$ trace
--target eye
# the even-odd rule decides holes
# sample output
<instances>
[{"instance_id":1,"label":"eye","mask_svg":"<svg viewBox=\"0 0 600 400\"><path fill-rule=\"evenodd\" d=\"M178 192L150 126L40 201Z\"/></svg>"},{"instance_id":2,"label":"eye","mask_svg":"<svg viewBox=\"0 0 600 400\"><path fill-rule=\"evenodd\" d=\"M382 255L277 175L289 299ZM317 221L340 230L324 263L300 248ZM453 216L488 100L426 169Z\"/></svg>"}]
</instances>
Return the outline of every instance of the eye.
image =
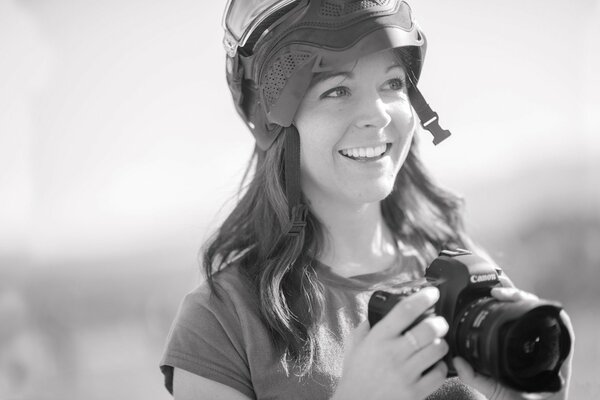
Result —
<instances>
[{"instance_id":1,"label":"eye","mask_svg":"<svg viewBox=\"0 0 600 400\"><path fill-rule=\"evenodd\" d=\"M388 89L395 91L400 91L404 89L405 87L405 83L403 79L401 78L394 78L389 80L388 80L385 85Z\"/></svg>"},{"instance_id":2,"label":"eye","mask_svg":"<svg viewBox=\"0 0 600 400\"><path fill-rule=\"evenodd\" d=\"M350 89L346 87L342 86L339 86L326 91L319 97L322 98L337 98L350 95Z\"/></svg>"}]
</instances>

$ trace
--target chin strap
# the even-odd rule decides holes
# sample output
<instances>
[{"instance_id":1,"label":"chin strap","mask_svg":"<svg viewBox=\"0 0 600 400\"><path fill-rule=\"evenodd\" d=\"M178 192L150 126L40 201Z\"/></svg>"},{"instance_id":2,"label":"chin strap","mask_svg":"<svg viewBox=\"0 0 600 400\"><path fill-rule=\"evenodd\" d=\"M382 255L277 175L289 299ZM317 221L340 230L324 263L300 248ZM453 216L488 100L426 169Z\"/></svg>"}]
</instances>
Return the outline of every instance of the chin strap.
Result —
<instances>
[{"instance_id":1,"label":"chin strap","mask_svg":"<svg viewBox=\"0 0 600 400\"><path fill-rule=\"evenodd\" d=\"M285 185L289 211L290 224L287 229L286 235L296 236L301 233L306 224L307 209L305 205L301 203L302 198L301 193L300 170L300 141L299 134L295 126L285 127L283 133L285 136L284 151Z\"/></svg>"},{"instance_id":2,"label":"chin strap","mask_svg":"<svg viewBox=\"0 0 600 400\"><path fill-rule=\"evenodd\" d=\"M451 131L442 129L439 123L439 118L437 113L432 110L417 87L415 78L409 80L411 81L408 90L409 97L412 105L421 122L422 127L433 135L434 139L433 142L435 146L440 143L451 135Z\"/></svg>"}]
</instances>

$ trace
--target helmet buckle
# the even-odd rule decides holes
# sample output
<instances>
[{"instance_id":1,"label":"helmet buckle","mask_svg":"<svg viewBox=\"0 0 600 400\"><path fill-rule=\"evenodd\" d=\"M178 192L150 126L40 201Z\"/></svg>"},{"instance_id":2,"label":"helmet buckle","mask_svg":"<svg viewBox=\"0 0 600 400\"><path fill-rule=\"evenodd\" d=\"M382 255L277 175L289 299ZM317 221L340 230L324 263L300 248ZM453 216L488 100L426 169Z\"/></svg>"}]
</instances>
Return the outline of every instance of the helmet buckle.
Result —
<instances>
[{"instance_id":1,"label":"helmet buckle","mask_svg":"<svg viewBox=\"0 0 600 400\"><path fill-rule=\"evenodd\" d=\"M451 135L450 131L442 129L439 123L439 118L437 112L433 112L432 118L421 124L423 128L429 131L434 137L433 143L436 145L440 143Z\"/></svg>"},{"instance_id":2,"label":"helmet buckle","mask_svg":"<svg viewBox=\"0 0 600 400\"><path fill-rule=\"evenodd\" d=\"M290 219L290 224L286 233L291 236L296 236L300 235L306 225L306 221L308 210L306 206L302 204L293 207Z\"/></svg>"},{"instance_id":3,"label":"helmet buckle","mask_svg":"<svg viewBox=\"0 0 600 400\"><path fill-rule=\"evenodd\" d=\"M422 94L414 83L414 82L411 78L411 85L409 88L409 96L413 107L421 122L421 126L432 134L434 138L433 142L435 146L440 143L451 135L451 131L442 129L439 123L439 118L437 112L433 111L429 105L425 100Z\"/></svg>"}]
</instances>

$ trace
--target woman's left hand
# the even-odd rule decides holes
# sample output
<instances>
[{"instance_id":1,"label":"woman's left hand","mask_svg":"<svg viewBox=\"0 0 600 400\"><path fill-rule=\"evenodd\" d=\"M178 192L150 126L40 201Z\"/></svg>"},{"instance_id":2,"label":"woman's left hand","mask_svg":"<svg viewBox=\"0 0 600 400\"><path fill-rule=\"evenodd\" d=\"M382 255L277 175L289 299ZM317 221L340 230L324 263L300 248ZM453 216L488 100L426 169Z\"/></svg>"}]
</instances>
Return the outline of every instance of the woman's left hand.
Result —
<instances>
[{"instance_id":1,"label":"woman's left hand","mask_svg":"<svg viewBox=\"0 0 600 400\"><path fill-rule=\"evenodd\" d=\"M470 364L460 357L454 357L453 362L459 377L463 382L484 394L490 400L506 400L525 399L524 394L504 386L492 378L478 374L471 366ZM565 383L560 392L543 395L540 397L546 399L561 400L567 399L568 390L571 374L571 367L574 344L574 331L569 317L563 309L560 315L571 336L572 341L569 355L562 365L560 373L563 378ZM533 294L511 287L500 287L492 289L491 295L499 300L504 301L538 300L538 297Z\"/></svg>"}]
</instances>

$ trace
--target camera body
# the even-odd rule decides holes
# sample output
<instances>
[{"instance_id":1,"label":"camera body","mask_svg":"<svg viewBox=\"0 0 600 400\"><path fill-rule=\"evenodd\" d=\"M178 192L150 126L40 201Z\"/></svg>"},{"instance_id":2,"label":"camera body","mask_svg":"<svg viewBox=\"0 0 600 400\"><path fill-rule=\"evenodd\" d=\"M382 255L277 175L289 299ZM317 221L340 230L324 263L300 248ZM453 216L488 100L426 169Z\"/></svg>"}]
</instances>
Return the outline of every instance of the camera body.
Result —
<instances>
[{"instance_id":1,"label":"camera body","mask_svg":"<svg viewBox=\"0 0 600 400\"><path fill-rule=\"evenodd\" d=\"M455 356L462 356L480 373L493 377L507 386L526 392L555 392L562 388L563 380L558 371L570 349L571 337L559 314L562 308L559 303L542 300L527 300L512 302L502 302L491 297L491 289L501 285L502 271L483 258L461 249L442 251L426 270L424 279L393 287L386 291L375 291L369 300L368 316L371 327L385 316L393 306L404 298L426 286L436 286L440 292L440 298L436 304L405 330L410 329L432 313L445 317L450 327L445 338L450 349L444 360L449 368L449 376L456 376L451 359Z\"/></svg>"}]
</instances>

